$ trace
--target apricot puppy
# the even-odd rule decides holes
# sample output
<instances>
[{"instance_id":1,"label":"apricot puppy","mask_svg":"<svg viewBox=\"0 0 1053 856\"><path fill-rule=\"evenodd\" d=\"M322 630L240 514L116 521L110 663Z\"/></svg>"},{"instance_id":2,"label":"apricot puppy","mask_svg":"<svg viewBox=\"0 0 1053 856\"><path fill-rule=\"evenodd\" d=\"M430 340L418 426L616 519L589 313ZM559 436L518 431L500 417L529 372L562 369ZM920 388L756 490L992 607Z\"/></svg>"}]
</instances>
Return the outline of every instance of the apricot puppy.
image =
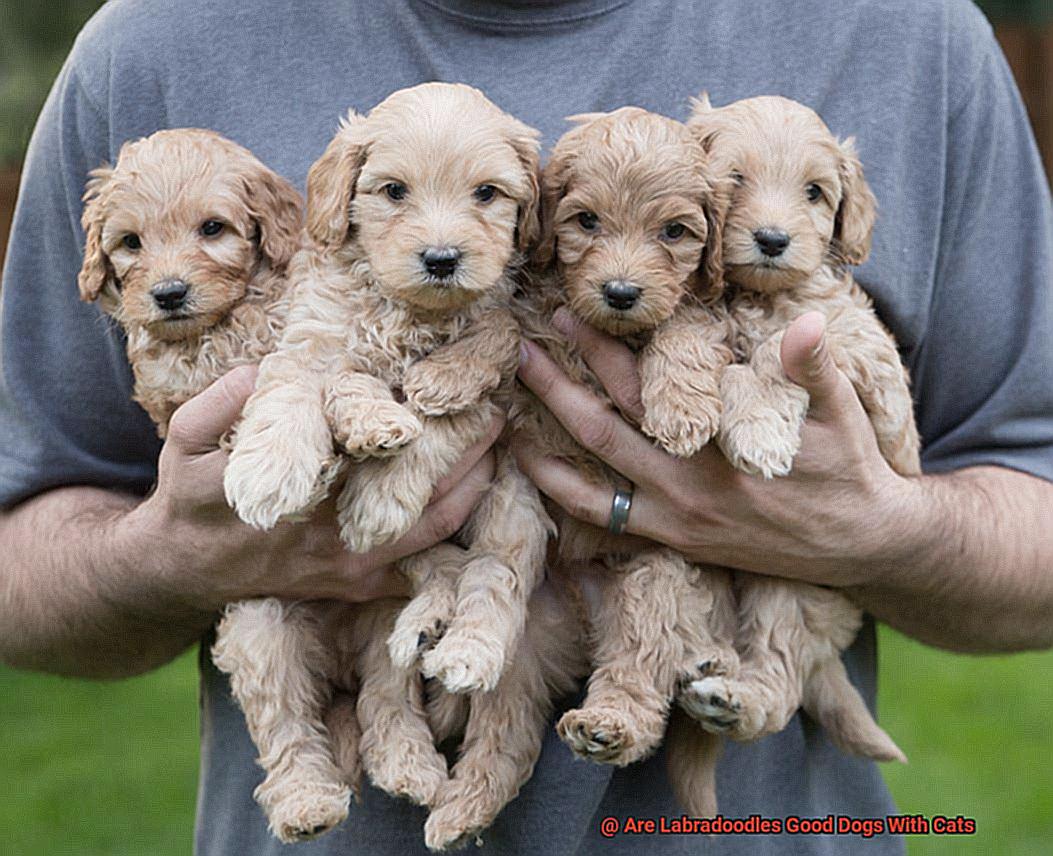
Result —
<instances>
[{"instance_id":1,"label":"apricot puppy","mask_svg":"<svg viewBox=\"0 0 1053 856\"><path fill-rule=\"evenodd\" d=\"M848 265L863 263L869 253L876 206L851 140L839 142L810 108L780 97L751 98L714 110L705 96L697 102L689 125L706 149L716 172L732 182L723 227L723 251L736 364L726 368L721 379L722 417L717 440L733 466L767 478L788 474L800 444L800 430L808 408L807 393L784 376L780 358L781 335L792 320L812 309L825 313L830 351L836 364L847 374L872 422L882 454L901 475L919 473L919 447L907 377L892 337L876 317L869 299L848 273ZM737 676L707 676L689 684L680 701L706 728L746 741L781 730L803 702L841 748L881 760L903 759L902 753L874 721L846 674L839 655L855 639L863 613L838 591L794 582L740 574L739 628L736 643L743 665Z\"/></svg>"}]
</instances>

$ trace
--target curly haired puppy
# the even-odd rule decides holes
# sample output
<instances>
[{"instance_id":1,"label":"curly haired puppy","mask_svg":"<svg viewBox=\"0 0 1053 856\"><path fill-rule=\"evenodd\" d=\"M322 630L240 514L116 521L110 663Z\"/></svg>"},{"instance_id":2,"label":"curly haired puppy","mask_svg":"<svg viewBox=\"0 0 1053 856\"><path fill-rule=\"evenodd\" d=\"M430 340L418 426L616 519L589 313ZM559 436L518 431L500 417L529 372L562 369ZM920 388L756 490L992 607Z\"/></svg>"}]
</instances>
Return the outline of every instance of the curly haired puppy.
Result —
<instances>
[{"instance_id":1,"label":"curly haired puppy","mask_svg":"<svg viewBox=\"0 0 1053 856\"><path fill-rule=\"evenodd\" d=\"M135 381L134 396L154 420L163 438L174 409L236 366L259 362L276 344L288 311L286 268L298 246L303 217L301 197L292 186L240 146L208 130L165 130L123 146L115 166L96 169L88 185L83 221L87 244L79 282L82 299L95 300L123 326ZM305 682L296 669L284 669L284 652L311 639L316 617L305 607L268 598L229 605L214 654L218 666L231 673L233 692L241 703L268 777L255 792L276 834L287 842L313 836L346 817L350 783L357 781L356 722L343 701L332 705L328 720L341 739L335 760L324 727L302 728L304 705L319 721L330 698ZM248 631L224 645L223 627L234 622ZM262 687L270 691L271 704L253 705ZM252 647L252 657L239 656L236 644ZM312 659L323 660L329 652L316 650Z\"/></svg>"},{"instance_id":2,"label":"curly haired puppy","mask_svg":"<svg viewBox=\"0 0 1053 856\"><path fill-rule=\"evenodd\" d=\"M432 83L395 92L366 115L350 114L308 176L307 231L314 244L294 259L291 275L295 290L288 325L275 353L264 360L225 474L226 496L243 520L261 528L304 513L325 495L346 460L355 461L336 503L342 538L351 550L363 551L400 537L419 518L438 480L485 433L510 390L518 360L519 331L509 305L523 251L537 235L538 133L503 112L470 86ZM495 483L461 534L468 554L452 560L445 545L400 564L421 597L397 627L385 618L379 643L371 636L357 668L362 760L374 783L388 792L439 808L462 797L447 788L446 761L434 750L421 707L418 666L452 692L474 693L467 729L486 712L486 693L496 687L522 638L529 600L543 575L544 550L551 525L533 487L506 453L500 457ZM518 772L506 786L480 756L484 748L465 754L453 775L466 788L490 787L476 816L491 815L519 789Z\"/></svg>"},{"instance_id":3,"label":"curly haired puppy","mask_svg":"<svg viewBox=\"0 0 1053 856\"><path fill-rule=\"evenodd\" d=\"M731 463L742 470L769 478L788 473L800 443L800 430L808 408L807 393L784 376L780 358L781 335L792 320L812 309L826 315L827 339L833 359L849 378L871 420L882 453L897 472L908 475L919 473L919 447L907 377L892 337L876 317L870 301L845 268L863 262L869 253L876 203L864 179L852 139L840 143L812 110L782 97L755 97L714 110L705 96L697 102L689 124L707 150L715 170L733 184L723 225L723 250L736 364L725 369L720 386L724 408L717 440ZM690 684L680 701L706 727L745 741L781 730L801 704L821 722L840 747L880 760L904 759L901 752L875 722L845 672L839 655L853 640L861 624L862 612L837 591L790 581L739 574L740 612L737 646L743 663L736 676L708 676Z\"/></svg>"},{"instance_id":4,"label":"curly haired puppy","mask_svg":"<svg viewBox=\"0 0 1053 856\"><path fill-rule=\"evenodd\" d=\"M733 356L724 343L729 332L718 303L710 303L711 284L720 284L720 240L713 186L703 148L681 123L633 107L574 118L579 124L560 139L543 174L543 238L537 260L546 271L525 297L520 319L528 336L542 344L569 376L606 396L580 354L546 323L560 305L594 327L622 339L638 353L645 414L641 428L666 450L679 455L693 455L716 433L720 419L719 374ZM728 571L693 564L673 549L659 548L604 559L609 571L584 586L590 610L592 671L584 705L565 714L556 726L561 737L577 754L592 761L625 765L649 755L661 741L671 703L680 687L706 675L734 671L737 660L732 644L735 610ZM524 390L516 402L515 425L540 452L565 460L594 483L613 489L621 486L619 476L579 446L538 400ZM590 558L599 546L599 531L556 510L561 558L571 562ZM712 811L713 742L701 733L692 755L703 772L699 780L706 793L692 804Z\"/></svg>"}]
</instances>

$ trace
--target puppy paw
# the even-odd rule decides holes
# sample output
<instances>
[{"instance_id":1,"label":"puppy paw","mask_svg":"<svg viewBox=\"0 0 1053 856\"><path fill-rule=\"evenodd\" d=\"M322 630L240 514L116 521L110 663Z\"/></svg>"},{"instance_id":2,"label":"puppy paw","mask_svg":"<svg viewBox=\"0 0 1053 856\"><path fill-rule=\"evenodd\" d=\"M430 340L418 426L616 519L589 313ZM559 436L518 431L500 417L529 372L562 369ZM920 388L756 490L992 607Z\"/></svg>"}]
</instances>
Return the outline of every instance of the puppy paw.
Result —
<instances>
[{"instance_id":1,"label":"puppy paw","mask_svg":"<svg viewBox=\"0 0 1053 856\"><path fill-rule=\"evenodd\" d=\"M421 671L425 677L438 679L450 693L490 692L497 686L505 665L505 652L500 646L478 634L451 632L444 636L434 648L424 654L421 663Z\"/></svg>"},{"instance_id":2,"label":"puppy paw","mask_svg":"<svg viewBox=\"0 0 1053 856\"><path fill-rule=\"evenodd\" d=\"M413 666L421 656L432 648L441 638L447 626L449 616L444 610L441 615L433 613L433 604L421 609L415 609L412 600L398 617L394 628L387 640L388 651L393 664L400 669L407 669Z\"/></svg>"},{"instance_id":3,"label":"puppy paw","mask_svg":"<svg viewBox=\"0 0 1053 856\"><path fill-rule=\"evenodd\" d=\"M731 647L720 647L708 652L695 661L687 663L682 667L677 679L678 692L682 692L693 683L712 676L725 676L732 675L738 670L739 660L737 653Z\"/></svg>"},{"instance_id":4,"label":"puppy paw","mask_svg":"<svg viewBox=\"0 0 1053 856\"><path fill-rule=\"evenodd\" d=\"M478 845L482 844L480 835L492 822L503 806L495 798L484 782L467 782L454 779L440 796L439 804L430 812L424 828L426 845L430 850L440 852L461 849L473 841Z\"/></svg>"},{"instance_id":5,"label":"puppy paw","mask_svg":"<svg viewBox=\"0 0 1053 856\"><path fill-rule=\"evenodd\" d=\"M646 413L641 423L641 430L667 452L678 457L690 457L696 454L707 444L718 428L720 418L721 406L719 398L700 394L683 400L675 399L666 399L649 402L646 408Z\"/></svg>"},{"instance_id":6,"label":"puppy paw","mask_svg":"<svg viewBox=\"0 0 1053 856\"><path fill-rule=\"evenodd\" d=\"M679 694L678 704L706 730L712 733L725 735L741 741L748 741L761 737L765 726L765 712L759 701L746 687L735 680L720 676L710 676L691 683Z\"/></svg>"},{"instance_id":7,"label":"puppy paw","mask_svg":"<svg viewBox=\"0 0 1053 856\"><path fill-rule=\"evenodd\" d=\"M800 447L800 423L790 423L773 410L765 410L746 418L731 421L723 426L718 438L718 444L731 464L741 471L768 479L789 474L795 457Z\"/></svg>"},{"instance_id":8,"label":"puppy paw","mask_svg":"<svg viewBox=\"0 0 1053 856\"><path fill-rule=\"evenodd\" d=\"M437 754L433 760L419 752L413 752L411 747L399 746L399 751L385 753L381 758L377 752L368 753L364 760L370 779L376 787L393 796L407 799L416 805L431 806L436 803L441 791L448 781L448 774L444 765L440 767Z\"/></svg>"},{"instance_id":9,"label":"puppy paw","mask_svg":"<svg viewBox=\"0 0 1053 856\"><path fill-rule=\"evenodd\" d=\"M343 409L339 415L331 414L331 427L335 441L354 457L361 458L390 456L417 438L423 430L420 420L407 408L395 401L369 400L355 402L355 406Z\"/></svg>"},{"instance_id":10,"label":"puppy paw","mask_svg":"<svg viewBox=\"0 0 1053 856\"><path fill-rule=\"evenodd\" d=\"M328 494L328 490L341 469L341 463L330 447L323 451L311 446L291 441L282 447L282 455L261 447L249 450L235 448L228 461L224 474L224 489L227 502L244 522L258 529L269 530L280 521L303 517Z\"/></svg>"},{"instance_id":11,"label":"puppy paw","mask_svg":"<svg viewBox=\"0 0 1053 856\"><path fill-rule=\"evenodd\" d=\"M410 367L404 377L403 390L408 404L417 411L428 416L439 416L464 411L479 404L483 398L500 385L501 377L496 368L483 368L464 364L463 362L441 361L433 358L421 360Z\"/></svg>"},{"instance_id":12,"label":"puppy paw","mask_svg":"<svg viewBox=\"0 0 1053 856\"><path fill-rule=\"evenodd\" d=\"M590 761L623 766L641 759L650 752L653 747L637 739L635 727L627 713L621 710L589 707L565 712L557 725L557 733L576 755Z\"/></svg>"},{"instance_id":13,"label":"puppy paw","mask_svg":"<svg viewBox=\"0 0 1053 856\"><path fill-rule=\"evenodd\" d=\"M350 796L350 788L333 784L303 783L289 789L287 796L271 805L267 813L272 833L284 843L296 843L320 837L342 823L348 816Z\"/></svg>"}]
</instances>

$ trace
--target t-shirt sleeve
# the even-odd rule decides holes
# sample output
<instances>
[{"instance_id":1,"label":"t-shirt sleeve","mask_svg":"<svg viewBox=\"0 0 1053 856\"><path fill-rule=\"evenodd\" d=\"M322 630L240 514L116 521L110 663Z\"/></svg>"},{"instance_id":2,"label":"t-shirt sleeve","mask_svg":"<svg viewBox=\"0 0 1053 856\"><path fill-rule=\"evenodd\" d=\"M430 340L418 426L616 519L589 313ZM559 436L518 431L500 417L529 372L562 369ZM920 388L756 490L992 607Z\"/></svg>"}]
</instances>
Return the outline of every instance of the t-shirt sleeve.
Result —
<instances>
[{"instance_id":1,"label":"t-shirt sleeve","mask_svg":"<svg viewBox=\"0 0 1053 856\"><path fill-rule=\"evenodd\" d=\"M83 47L74 49L46 101L29 145L3 273L0 315L0 505L8 506L54 486L84 484L142 492L153 482L159 443L147 415L131 401L131 378L121 335L96 307L79 301L76 281L82 258L81 198L88 171L112 157L107 108L90 95L81 78L85 67Z\"/></svg>"},{"instance_id":2,"label":"t-shirt sleeve","mask_svg":"<svg viewBox=\"0 0 1053 856\"><path fill-rule=\"evenodd\" d=\"M957 45L968 55L960 62L963 83L958 100L949 105L944 206L940 217L940 243L928 330L912 367L920 430L924 444L923 464L927 471L939 472L981 464L1000 465L1053 481L1053 223L1049 188L1030 125L1011 73L986 21L970 6L967 31L958 34Z\"/></svg>"}]
</instances>

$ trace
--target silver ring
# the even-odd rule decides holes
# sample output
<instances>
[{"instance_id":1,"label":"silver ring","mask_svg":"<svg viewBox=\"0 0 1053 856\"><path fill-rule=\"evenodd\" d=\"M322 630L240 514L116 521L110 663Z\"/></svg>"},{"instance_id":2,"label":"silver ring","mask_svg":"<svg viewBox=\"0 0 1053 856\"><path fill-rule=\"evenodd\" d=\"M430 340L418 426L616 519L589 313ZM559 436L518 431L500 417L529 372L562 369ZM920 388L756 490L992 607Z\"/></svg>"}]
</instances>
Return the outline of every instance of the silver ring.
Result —
<instances>
[{"instance_id":1,"label":"silver ring","mask_svg":"<svg viewBox=\"0 0 1053 856\"><path fill-rule=\"evenodd\" d=\"M612 501L608 529L612 534L619 535L623 534L626 529L632 504L633 494L632 488L626 490L616 488Z\"/></svg>"}]
</instances>

